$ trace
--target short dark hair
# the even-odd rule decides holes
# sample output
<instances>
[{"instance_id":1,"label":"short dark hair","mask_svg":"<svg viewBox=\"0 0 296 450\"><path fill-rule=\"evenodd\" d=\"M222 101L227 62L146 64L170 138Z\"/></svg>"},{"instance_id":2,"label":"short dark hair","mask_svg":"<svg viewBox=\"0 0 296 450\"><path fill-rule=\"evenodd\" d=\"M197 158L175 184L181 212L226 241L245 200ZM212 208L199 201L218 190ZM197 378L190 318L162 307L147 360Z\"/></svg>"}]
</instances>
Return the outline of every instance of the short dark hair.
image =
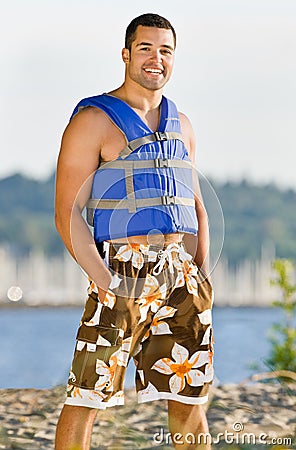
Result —
<instances>
[{"instance_id":1,"label":"short dark hair","mask_svg":"<svg viewBox=\"0 0 296 450\"><path fill-rule=\"evenodd\" d=\"M126 29L125 40L125 46L130 52L132 43L135 39L136 32L138 25L149 27L161 28L165 29L169 29L172 31L174 40L175 48L176 46L176 33L173 27L169 21L163 17L157 14L151 13L147 13L139 16L133 19Z\"/></svg>"}]
</instances>

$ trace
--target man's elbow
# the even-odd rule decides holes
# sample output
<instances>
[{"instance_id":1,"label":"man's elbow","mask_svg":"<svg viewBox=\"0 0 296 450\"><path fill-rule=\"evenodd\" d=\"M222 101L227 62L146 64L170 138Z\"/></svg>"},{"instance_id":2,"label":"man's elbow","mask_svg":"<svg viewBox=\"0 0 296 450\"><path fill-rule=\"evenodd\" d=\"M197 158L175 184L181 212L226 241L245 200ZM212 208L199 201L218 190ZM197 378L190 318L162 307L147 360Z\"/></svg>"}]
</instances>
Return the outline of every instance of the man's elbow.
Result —
<instances>
[{"instance_id":1,"label":"man's elbow","mask_svg":"<svg viewBox=\"0 0 296 450\"><path fill-rule=\"evenodd\" d=\"M63 226L63 222L62 217L56 210L55 212L55 217L54 215L55 221L55 225L56 229L61 236L62 234Z\"/></svg>"},{"instance_id":2,"label":"man's elbow","mask_svg":"<svg viewBox=\"0 0 296 450\"><path fill-rule=\"evenodd\" d=\"M56 206L55 209L55 226L59 234L62 236L67 228L68 227L71 215L71 210L68 210L68 208L61 208L60 206Z\"/></svg>"},{"instance_id":3,"label":"man's elbow","mask_svg":"<svg viewBox=\"0 0 296 450\"><path fill-rule=\"evenodd\" d=\"M197 216L199 219L200 220L207 220L207 212L203 203L204 202L198 201L196 201L195 204L195 208Z\"/></svg>"},{"instance_id":4,"label":"man's elbow","mask_svg":"<svg viewBox=\"0 0 296 450\"><path fill-rule=\"evenodd\" d=\"M55 209L55 213L54 217L55 221L55 226L58 232L62 237L65 233L69 232L70 225L72 220L78 215L75 214L76 210L76 207L70 207L64 206L66 207L56 207Z\"/></svg>"}]
</instances>

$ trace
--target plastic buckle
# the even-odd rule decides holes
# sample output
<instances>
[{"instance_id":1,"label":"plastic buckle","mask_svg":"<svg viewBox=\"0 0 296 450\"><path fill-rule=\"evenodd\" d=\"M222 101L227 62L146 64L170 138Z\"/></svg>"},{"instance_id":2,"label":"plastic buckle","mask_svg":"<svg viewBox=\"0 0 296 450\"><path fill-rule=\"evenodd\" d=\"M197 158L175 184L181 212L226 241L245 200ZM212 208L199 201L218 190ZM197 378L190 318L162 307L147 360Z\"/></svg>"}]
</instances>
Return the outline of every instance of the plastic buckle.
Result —
<instances>
[{"instance_id":1,"label":"plastic buckle","mask_svg":"<svg viewBox=\"0 0 296 450\"><path fill-rule=\"evenodd\" d=\"M173 196L163 196L161 197L162 203L162 204L167 206L170 205L174 205L175 203L175 197Z\"/></svg>"},{"instance_id":2,"label":"plastic buckle","mask_svg":"<svg viewBox=\"0 0 296 450\"><path fill-rule=\"evenodd\" d=\"M165 132L158 132L158 131L154 133L154 135L157 141L166 141L168 140Z\"/></svg>"},{"instance_id":3,"label":"plastic buckle","mask_svg":"<svg viewBox=\"0 0 296 450\"><path fill-rule=\"evenodd\" d=\"M162 158L158 158L154 160L155 166L155 168L168 168L169 166L169 162L167 158L161 159Z\"/></svg>"}]
</instances>

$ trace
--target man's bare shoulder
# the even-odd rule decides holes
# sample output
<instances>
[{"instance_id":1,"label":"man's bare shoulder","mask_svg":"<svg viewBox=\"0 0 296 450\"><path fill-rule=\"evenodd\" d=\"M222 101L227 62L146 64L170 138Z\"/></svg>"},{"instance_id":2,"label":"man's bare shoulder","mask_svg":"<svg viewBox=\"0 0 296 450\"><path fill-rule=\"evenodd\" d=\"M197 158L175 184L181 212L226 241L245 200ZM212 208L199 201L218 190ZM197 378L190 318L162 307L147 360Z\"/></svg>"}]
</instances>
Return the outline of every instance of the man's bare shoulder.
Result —
<instances>
[{"instance_id":1,"label":"man's bare shoulder","mask_svg":"<svg viewBox=\"0 0 296 450\"><path fill-rule=\"evenodd\" d=\"M179 116L181 128L182 133L185 146L187 148L190 157L194 157L195 145L195 141L193 128L191 123L189 119L184 113L180 112L179 111Z\"/></svg>"},{"instance_id":2,"label":"man's bare shoulder","mask_svg":"<svg viewBox=\"0 0 296 450\"><path fill-rule=\"evenodd\" d=\"M69 143L76 146L82 145L84 149L88 149L91 151L96 148L99 152L110 134L110 128L112 127L112 123L103 111L95 107L85 107L78 112L75 116L74 115L66 128L63 135L63 143Z\"/></svg>"},{"instance_id":3,"label":"man's bare shoulder","mask_svg":"<svg viewBox=\"0 0 296 450\"><path fill-rule=\"evenodd\" d=\"M182 112L178 112L180 121L181 127L183 133L191 131L189 132L192 132L193 131L191 123L188 117Z\"/></svg>"},{"instance_id":4,"label":"man's bare shoulder","mask_svg":"<svg viewBox=\"0 0 296 450\"><path fill-rule=\"evenodd\" d=\"M110 121L104 112L100 109L92 106L88 106L80 110L72 119L69 125L73 124L75 127L86 126L94 128L96 130L98 130L108 126L110 123Z\"/></svg>"},{"instance_id":5,"label":"man's bare shoulder","mask_svg":"<svg viewBox=\"0 0 296 450\"><path fill-rule=\"evenodd\" d=\"M100 151L104 141L106 134L107 120L105 114L97 108L88 107L79 111L71 120L67 126L63 134L60 155L73 159L75 154L77 159L84 158L94 159L96 165L100 155Z\"/></svg>"}]
</instances>

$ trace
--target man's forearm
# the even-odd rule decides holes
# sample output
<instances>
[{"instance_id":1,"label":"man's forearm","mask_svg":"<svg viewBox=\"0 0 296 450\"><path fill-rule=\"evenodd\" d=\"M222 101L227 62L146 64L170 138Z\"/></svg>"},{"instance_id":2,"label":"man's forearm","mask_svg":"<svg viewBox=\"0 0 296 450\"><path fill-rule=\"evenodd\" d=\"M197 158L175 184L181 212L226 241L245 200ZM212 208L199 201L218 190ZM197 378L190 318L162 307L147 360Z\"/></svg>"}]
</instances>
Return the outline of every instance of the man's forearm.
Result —
<instances>
[{"instance_id":1,"label":"man's forearm","mask_svg":"<svg viewBox=\"0 0 296 450\"><path fill-rule=\"evenodd\" d=\"M202 215L204 216L198 220L198 227L197 246L195 255L194 260L197 266L201 268L208 274L209 270L209 248L210 244L209 231L208 220L206 215Z\"/></svg>"},{"instance_id":2,"label":"man's forearm","mask_svg":"<svg viewBox=\"0 0 296 450\"><path fill-rule=\"evenodd\" d=\"M209 231L208 219L207 214L204 207L199 201L196 207L196 211L198 223L198 231L197 236L190 234L184 234L184 242L187 250L193 257L194 261L198 267L203 269L208 275L209 271L209 248L210 244Z\"/></svg>"},{"instance_id":3,"label":"man's forearm","mask_svg":"<svg viewBox=\"0 0 296 450\"><path fill-rule=\"evenodd\" d=\"M80 266L95 283L104 291L106 291L111 281L111 274L100 255L97 249L92 235L79 210L74 208L72 213L71 218L65 214L60 216L57 215L56 223L57 229L66 247L72 256Z\"/></svg>"}]
</instances>

